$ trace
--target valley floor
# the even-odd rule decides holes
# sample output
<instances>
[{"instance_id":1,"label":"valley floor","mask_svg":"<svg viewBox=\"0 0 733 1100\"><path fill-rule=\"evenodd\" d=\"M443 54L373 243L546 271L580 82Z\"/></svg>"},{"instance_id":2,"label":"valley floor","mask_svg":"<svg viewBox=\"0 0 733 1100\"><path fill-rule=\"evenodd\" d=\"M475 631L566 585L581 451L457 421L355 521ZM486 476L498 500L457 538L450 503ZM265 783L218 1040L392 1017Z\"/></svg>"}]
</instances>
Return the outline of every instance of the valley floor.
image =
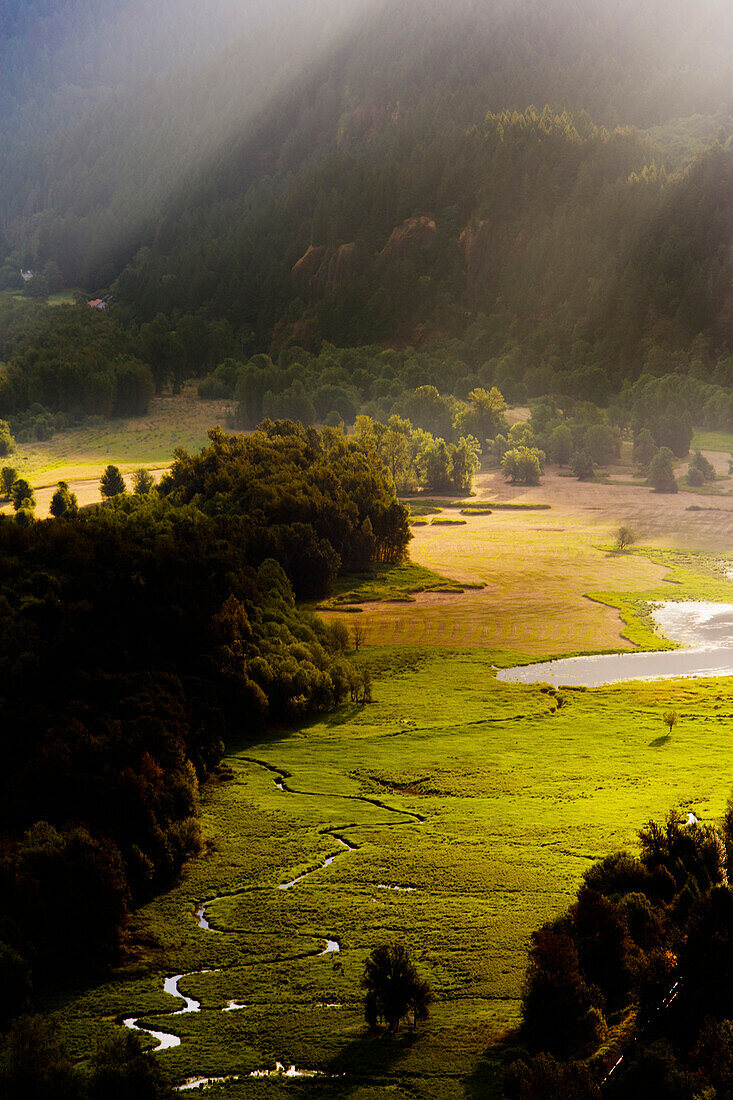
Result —
<instances>
[{"instance_id":1,"label":"valley floor","mask_svg":"<svg viewBox=\"0 0 733 1100\"><path fill-rule=\"evenodd\" d=\"M374 703L347 709L300 730L230 749L224 762L232 775L207 785L202 806L207 853L190 864L180 884L136 915L129 964L112 980L54 1005L62 1032L81 1058L95 1035L138 1017L140 1027L181 1037L181 1044L157 1055L176 1083L198 1078L229 1077L207 1094L230 1098L294 1096L456 1098L494 1095L499 1053L519 1021L519 1002L530 932L565 909L591 861L620 846L632 845L639 826L677 806L704 821L719 819L732 785L733 685L729 680L677 681L551 693L539 686L499 683L494 669L532 655L618 646L621 629L647 646L655 639L639 613L643 600L659 593L732 600L723 554L649 551L616 555L598 547L610 540L610 526L556 507L546 513L495 513L444 532L424 527L413 544L415 558L463 580L484 575L506 601L473 591L449 596L434 623L443 636L431 645L368 646L359 654L374 674ZM404 942L437 995L431 1019L416 1032L391 1039L366 1037L359 982L367 952L381 942ZM436 608L384 604L364 615L374 642L389 634L392 611L413 624ZM451 647L452 618L459 617L466 600L483 643ZM164 991L164 979L179 974L178 993L201 1003L201 1012L179 1012L185 1002ZM617 588L605 608L582 595L589 584ZM253 1076L277 1065L320 1074L314 1077ZM681 717L672 737L666 737L661 714L673 707ZM587 603L592 637L571 609Z\"/></svg>"},{"instance_id":2,"label":"valley floor","mask_svg":"<svg viewBox=\"0 0 733 1100\"><path fill-rule=\"evenodd\" d=\"M638 826L675 805L705 821L719 817L732 784L726 763L733 747L733 686L729 681L685 682L564 693L564 705L539 688L500 684L493 678L491 653L401 649L369 654L378 678L375 703L271 740L228 752L233 778L209 786L203 805L208 854L191 864L181 883L137 915L137 961L110 983L76 994L60 1011L63 1029L82 1054L94 1032L114 1028L115 1017L143 1016L141 1026L181 1036L181 1046L158 1055L175 1079L249 1074L281 1063L328 1074L311 1080L249 1079L220 1086L226 1097L295 1095L453 1097L492 1095L493 1048L516 1023L530 931L565 909L592 859L633 842ZM396 941L405 943L437 994L432 1019L415 1034L391 1040L365 1038L359 985L364 959L375 944ZM181 973L181 992L202 1002L202 1012L172 1016L182 1005L163 991L163 979ZM682 716L672 738L665 738L661 712L672 705ZM209 930L201 927L195 911L204 903ZM277 888L310 871L315 872L287 890ZM329 939L341 949L323 955ZM233 1002L247 1007L223 1012Z\"/></svg>"}]
</instances>

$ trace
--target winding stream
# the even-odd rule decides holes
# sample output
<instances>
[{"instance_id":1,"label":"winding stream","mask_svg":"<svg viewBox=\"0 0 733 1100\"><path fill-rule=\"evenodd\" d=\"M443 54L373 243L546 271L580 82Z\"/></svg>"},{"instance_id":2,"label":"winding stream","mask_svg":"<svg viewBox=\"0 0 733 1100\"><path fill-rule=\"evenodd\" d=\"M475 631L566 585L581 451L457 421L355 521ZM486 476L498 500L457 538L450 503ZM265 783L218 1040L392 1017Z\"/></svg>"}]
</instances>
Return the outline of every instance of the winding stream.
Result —
<instances>
[{"instance_id":1,"label":"winding stream","mask_svg":"<svg viewBox=\"0 0 733 1100\"><path fill-rule=\"evenodd\" d=\"M225 1077L205 1078L192 1078L179 1087L179 1091L192 1091L228 1081L249 1078L283 1077L290 1078L332 1076L316 1070L299 1069L292 1065L288 1068L276 1061L274 1069L255 1070L248 1074ZM322 863L287 882L277 885L276 890L289 890L333 864L335 860L360 849L340 834L343 830L397 824L393 821L359 825L353 824L322 830L320 835L331 837L342 846ZM179 984L182 980L220 971L208 969L169 977L164 980L163 991L170 996L185 1002L178 1010L165 1014L165 1019L201 1011L201 1003L180 991ZM138 1023L143 1016L124 1018L124 1027L150 1035L158 1044L151 1053L157 1053L180 1046L182 1041L179 1036L142 1026ZM379 800L360 795L336 795L331 797L362 802L407 819L399 824L422 824L425 819L417 813L389 806ZM277 789L287 794L321 797L318 792L295 791L286 784L290 774L253 758L242 759L275 774L273 781ZM341 948L338 939L326 938L323 949L285 957L279 961L295 961L310 957L322 957L340 953ZM198 927L211 934L222 935L222 930L214 928L207 916L207 908L222 898L214 898L198 905L194 914ZM415 892L415 887L391 886L379 883L377 888L407 893ZM247 1006L230 1000L221 1012L245 1011ZM246 893L245 889L228 897ZM324 1007L336 1008L341 1006L330 1004Z\"/></svg>"},{"instance_id":2,"label":"winding stream","mask_svg":"<svg viewBox=\"0 0 733 1100\"><path fill-rule=\"evenodd\" d=\"M176 1016L200 1012L201 1008L200 1002L180 992L178 985L183 978L192 977L209 973L216 973L219 971L204 970L201 971L175 975L164 980L164 992L172 997L184 1000L184 1006L176 1011L168 1014L170 1016ZM168 1033L155 1031L144 1027L140 1027L138 1022L140 1017L123 1019L124 1026L130 1029L146 1033L158 1041L158 1047L154 1049L153 1053L176 1047L182 1043L180 1037Z\"/></svg>"},{"instance_id":3,"label":"winding stream","mask_svg":"<svg viewBox=\"0 0 733 1100\"><path fill-rule=\"evenodd\" d=\"M673 678L733 676L733 604L692 601L666 601L653 606L652 617L660 632L686 648L651 652L633 652L565 658L497 671L497 678L503 682L548 683L556 687L565 686L595 687L638 679L655 680Z\"/></svg>"}]
</instances>

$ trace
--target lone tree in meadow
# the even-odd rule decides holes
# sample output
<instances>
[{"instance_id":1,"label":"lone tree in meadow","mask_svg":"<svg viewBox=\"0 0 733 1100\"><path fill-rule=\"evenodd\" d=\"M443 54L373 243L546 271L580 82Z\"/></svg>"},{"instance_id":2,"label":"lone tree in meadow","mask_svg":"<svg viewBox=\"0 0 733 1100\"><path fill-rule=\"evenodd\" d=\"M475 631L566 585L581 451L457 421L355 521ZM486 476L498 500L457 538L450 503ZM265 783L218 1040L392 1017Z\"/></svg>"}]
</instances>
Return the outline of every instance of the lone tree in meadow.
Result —
<instances>
[{"instance_id":1,"label":"lone tree in meadow","mask_svg":"<svg viewBox=\"0 0 733 1100\"><path fill-rule=\"evenodd\" d=\"M533 485L539 485L545 454L538 449L525 446L518 446L507 451L501 461L502 471L506 479L514 484Z\"/></svg>"},{"instance_id":2,"label":"lone tree in meadow","mask_svg":"<svg viewBox=\"0 0 733 1100\"><path fill-rule=\"evenodd\" d=\"M694 487L701 487L706 481L715 481L715 470L712 464L697 450L690 461L687 476L687 480L688 484Z\"/></svg>"},{"instance_id":3,"label":"lone tree in meadow","mask_svg":"<svg viewBox=\"0 0 733 1100\"><path fill-rule=\"evenodd\" d=\"M109 499L125 493L125 483L118 467L112 465L108 465L104 472L100 481L100 493L104 498Z\"/></svg>"},{"instance_id":4,"label":"lone tree in meadow","mask_svg":"<svg viewBox=\"0 0 733 1100\"><path fill-rule=\"evenodd\" d=\"M649 466L649 474L648 479L657 493L678 493L678 486L674 474L673 463L674 453L667 447L662 447L653 458Z\"/></svg>"},{"instance_id":5,"label":"lone tree in meadow","mask_svg":"<svg viewBox=\"0 0 733 1100\"><path fill-rule=\"evenodd\" d=\"M36 503L32 487L26 479L20 478L14 481L11 490L11 496L14 508L16 512L25 507L34 508Z\"/></svg>"},{"instance_id":6,"label":"lone tree in meadow","mask_svg":"<svg viewBox=\"0 0 733 1100\"><path fill-rule=\"evenodd\" d=\"M671 710L664 713L663 717L663 721L668 730L668 735L671 735L673 728L678 724L679 718L678 712L675 710Z\"/></svg>"},{"instance_id":7,"label":"lone tree in meadow","mask_svg":"<svg viewBox=\"0 0 733 1100\"><path fill-rule=\"evenodd\" d=\"M433 996L428 983L421 979L405 948L400 945L383 945L374 949L366 960L361 984L365 992L365 1018L370 1029L374 1030L383 1022L388 1031L396 1032L404 1019L410 1019L412 1028L420 1021L427 1019Z\"/></svg>"},{"instance_id":8,"label":"lone tree in meadow","mask_svg":"<svg viewBox=\"0 0 733 1100\"><path fill-rule=\"evenodd\" d=\"M356 652L365 644L367 635L366 628L363 624L356 622L358 623L353 624L351 632L353 647Z\"/></svg>"},{"instance_id":9,"label":"lone tree in meadow","mask_svg":"<svg viewBox=\"0 0 733 1100\"><path fill-rule=\"evenodd\" d=\"M620 552L622 552L636 541L636 537L632 529L627 526L623 525L618 530L616 536L616 549Z\"/></svg>"}]
</instances>

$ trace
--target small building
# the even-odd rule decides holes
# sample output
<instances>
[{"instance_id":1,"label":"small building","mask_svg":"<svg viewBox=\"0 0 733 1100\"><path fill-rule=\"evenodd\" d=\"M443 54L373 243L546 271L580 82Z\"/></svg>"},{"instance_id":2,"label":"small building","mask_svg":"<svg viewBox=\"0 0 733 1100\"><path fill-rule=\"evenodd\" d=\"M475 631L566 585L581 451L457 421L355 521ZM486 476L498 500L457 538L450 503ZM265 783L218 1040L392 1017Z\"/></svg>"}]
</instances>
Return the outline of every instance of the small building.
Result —
<instances>
[{"instance_id":1,"label":"small building","mask_svg":"<svg viewBox=\"0 0 733 1100\"><path fill-rule=\"evenodd\" d=\"M35 277L35 272L31 270L25 270L21 269L20 274L23 281L27 283L31 281Z\"/></svg>"},{"instance_id":2,"label":"small building","mask_svg":"<svg viewBox=\"0 0 733 1100\"><path fill-rule=\"evenodd\" d=\"M87 303L89 307L101 310L107 310L107 300L102 298L99 299L91 300Z\"/></svg>"}]
</instances>

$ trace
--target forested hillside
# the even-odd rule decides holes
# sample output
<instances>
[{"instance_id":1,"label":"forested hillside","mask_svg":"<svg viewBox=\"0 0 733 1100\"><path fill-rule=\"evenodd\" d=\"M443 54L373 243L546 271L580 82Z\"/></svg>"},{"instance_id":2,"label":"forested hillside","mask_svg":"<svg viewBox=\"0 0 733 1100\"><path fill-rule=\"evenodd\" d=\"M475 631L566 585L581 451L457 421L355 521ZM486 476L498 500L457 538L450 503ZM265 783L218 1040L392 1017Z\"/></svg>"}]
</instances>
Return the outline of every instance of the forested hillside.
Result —
<instances>
[{"instance_id":1,"label":"forested hillside","mask_svg":"<svg viewBox=\"0 0 733 1100\"><path fill-rule=\"evenodd\" d=\"M4 285L18 285L21 265L99 290L114 284L116 307L124 323L153 322L175 331L182 314L228 320L243 348L278 351L292 342L317 352L323 338L343 346L373 342L427 347L458 340L460 356L473 367L514 350L518 383L527 369L555 374L599 365L617 382L665 359L685 368L696 338L709 372L730 354L732 183L730 14L722 0L703 0L692 22L683 3L513 2L403 5L392 2L347 5L337 20L327 0L316 1L295 20L286 2L270 12L250 5L225 49L216 49L224 8L195 49L189 48L196 21L191 16L172 36L154 78L149 48L135 53L134 82L102 87L109 59L87 74L92 106L75 115L63 77L75 60L70 46L46 47L12 5L18 57L47 48L53 63L43 76L67 105L67 118L50 133L23 75L12 65L4 79L29 124L23 145L0 159L0 226L5 239ZM39 25L72 27L83 12L95 26L105 5L78 2ZM132 20L134 4L126 6L117 19Z\"/></svg>"},{"instance_id":2,"label":"forested hillside","mask_svg":"<svg viewBox=\"0 0 733 1100\"><path fill-rule=\"evenodd\" d=\"M66 0L61 4L2 0L0 16L0 269L8 252L13 257L10 269L0 274L0 287L17 282L19 265L38 271L50 260L59 265L66 283L93 285L110 281L140 245L150 241L165 205L183 176L250 123L266 96L299 70L305 56L317 56L361 1L337 6L330 0L279 0L265 4L218 0L198 5L169 0L152 5L142 0Z\"/></svg>"}]
</instances>

